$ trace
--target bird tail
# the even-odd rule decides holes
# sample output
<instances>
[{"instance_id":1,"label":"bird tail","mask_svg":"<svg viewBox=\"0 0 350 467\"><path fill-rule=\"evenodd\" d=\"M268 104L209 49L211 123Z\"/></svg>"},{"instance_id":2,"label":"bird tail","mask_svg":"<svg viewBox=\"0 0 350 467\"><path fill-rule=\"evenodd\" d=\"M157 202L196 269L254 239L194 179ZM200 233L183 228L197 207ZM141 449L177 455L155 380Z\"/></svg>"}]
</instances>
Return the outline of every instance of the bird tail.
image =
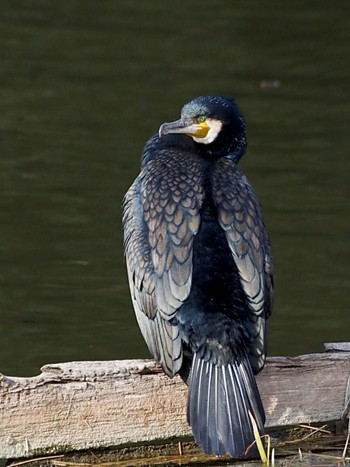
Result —
<instances>
[{"instance_id":1,"label":"bird tail","mask_svg":"<svg viewBox=\"0 0 350 467\"><path fill-rule=\"evenodd\" d=\"M223 455L228 452L232 458L244 457L246 449L255 440L249 411L256 421L260 434L263 435L265 418L264 410L254 376L248 358L225 365L218 365L205 361L194 354L189 382L189 389L187 418L192 430L196 443L202 446L205 453L210 454Z\"/></svg>"}]
</instances>

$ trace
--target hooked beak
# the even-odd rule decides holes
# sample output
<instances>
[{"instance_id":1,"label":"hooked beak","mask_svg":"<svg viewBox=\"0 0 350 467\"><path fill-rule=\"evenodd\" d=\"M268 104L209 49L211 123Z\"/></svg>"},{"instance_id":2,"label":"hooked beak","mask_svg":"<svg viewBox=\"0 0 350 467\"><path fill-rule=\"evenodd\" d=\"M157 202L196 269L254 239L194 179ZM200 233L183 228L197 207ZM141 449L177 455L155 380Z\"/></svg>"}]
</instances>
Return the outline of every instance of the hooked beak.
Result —
<instances>
[{"instance_id":1,"label":"hooked beak","mask_svg":"<svg viewBox=\"0 0 350 467\"><path fill-rule=\"evenodd\" d=\"M183 119L183 118L173 122L167 122L162 124L159 129L159 138L167 134L171 134L178 133L186 134L188 136L199 138L205 138L210 128L205 122L195 123L191 120Z\"/></svg>"}]
</instances>

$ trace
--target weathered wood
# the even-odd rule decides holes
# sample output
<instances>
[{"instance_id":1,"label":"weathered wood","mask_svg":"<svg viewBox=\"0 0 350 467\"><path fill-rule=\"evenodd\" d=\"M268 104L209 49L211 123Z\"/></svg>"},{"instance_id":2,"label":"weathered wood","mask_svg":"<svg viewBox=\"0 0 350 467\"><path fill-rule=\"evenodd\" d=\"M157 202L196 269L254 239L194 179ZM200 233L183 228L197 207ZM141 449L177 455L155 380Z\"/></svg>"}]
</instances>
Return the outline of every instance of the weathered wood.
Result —
<instances>
[{"instance_id":1,"label":"weathered wood","mask_svg":"<svg viewBox=\"0 0 350 467\"><path fill-rule=\"evenodd\" d=\"M146 360L127 360L103 362L77 362L47 365L43 366L41 375L30 378L9 377L0 375L0 458L14 458L111 446L188 436L191 432L186 421L187 388L180 378L169 379L154 362ZM267 416L267 427L281 426L311 422L320 422L340 419L345 405L347 381L350 374L350 353L331 353L306 355L292 358L286 357L273 357L268 359L266 366L257 378Z\"/></svg>"},{"instance_id":2,"label":"weathered wood","mask_svg":"<svg viewBox=\"0 0 350 467\"><path fill-rule=\"evenodd\" d=\"M350 352L350 342L338 342L336 343L325 343L324 346L326 352L334 352L334 351L338 352L342 351L345 352Z\"/></svg>"}]
</instances>

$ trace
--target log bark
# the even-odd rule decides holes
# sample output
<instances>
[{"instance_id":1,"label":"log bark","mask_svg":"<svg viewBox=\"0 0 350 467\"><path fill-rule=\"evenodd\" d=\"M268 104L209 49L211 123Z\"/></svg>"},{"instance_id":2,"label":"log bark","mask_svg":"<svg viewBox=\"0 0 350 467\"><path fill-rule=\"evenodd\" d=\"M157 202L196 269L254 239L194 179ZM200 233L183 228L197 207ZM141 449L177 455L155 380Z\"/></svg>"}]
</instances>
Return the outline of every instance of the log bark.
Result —
<instances>
[{"instance_id":1,"label":"log bark","mask_svg":"<svg viewBox=\"0 0 350 467\"><path fill-rule=\"evenodd\" d=\"M124 360L126 361L78 362L44 365L39 376L28 378L11 377L0 375L0 458L17 458L123 445L133 443L143 443L191 436L186 420L187 388L180 378L168 379L157 364L149 360ZM278 427L302 423L323 422L341 419L346 402L348 378L350 374L350 352L333 352L329 353L305 355L297 357L270 357L264 369L257 378L267 417L266 427Z\"/></svg>"}]
</instances>

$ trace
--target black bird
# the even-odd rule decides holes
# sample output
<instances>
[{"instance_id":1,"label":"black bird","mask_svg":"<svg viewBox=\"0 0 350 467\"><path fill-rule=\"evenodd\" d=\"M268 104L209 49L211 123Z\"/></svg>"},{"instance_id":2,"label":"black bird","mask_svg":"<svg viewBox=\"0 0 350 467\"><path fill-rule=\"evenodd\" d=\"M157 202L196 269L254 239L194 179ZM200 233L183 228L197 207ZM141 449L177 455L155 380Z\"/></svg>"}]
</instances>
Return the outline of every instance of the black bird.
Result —
<instances>
[{"instance_id":1,"label":"black bird","mask_svg":"<svg viewBox=\"0 0 350 467\"><path fill-rule=\"evenodd\" d=\"M263 368L265 357L266 321L271 312L273 284L270 244L258 199L251 185L237 164L246 149L245 123L234 101L230 97L197 97L182 108L180 120L161 125L159 132L146 143L141 160L141 172L125 195L123 221L125 234L124 241L129 282L133 304L140 329L151 353L171 378L178 372L189 386L187 417L196 441L206 453L221 455L228 453L233 457L244 457L246 449L254 440L252 425L249 412L253 415L262 435L265 418L264 410L254 376Z\"/></svg>"}]
</instances>

